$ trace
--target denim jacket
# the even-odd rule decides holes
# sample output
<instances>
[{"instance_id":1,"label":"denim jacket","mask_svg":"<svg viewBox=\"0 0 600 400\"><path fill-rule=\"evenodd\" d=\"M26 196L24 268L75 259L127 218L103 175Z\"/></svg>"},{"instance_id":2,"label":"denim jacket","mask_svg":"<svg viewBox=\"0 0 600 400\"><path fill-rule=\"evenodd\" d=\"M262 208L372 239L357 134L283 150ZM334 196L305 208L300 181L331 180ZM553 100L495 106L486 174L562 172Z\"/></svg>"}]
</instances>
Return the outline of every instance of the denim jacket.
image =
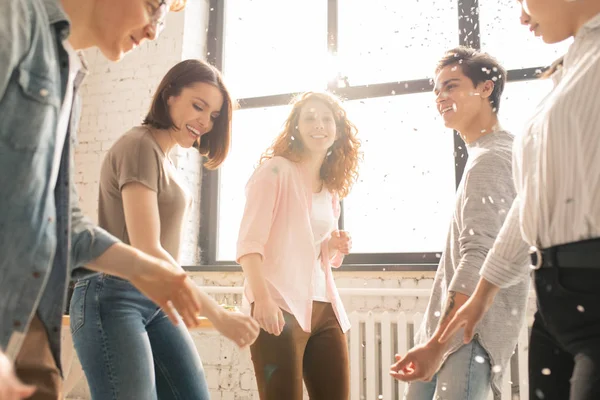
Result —
<instances>
[{"instance_id":1,"label":"denim jacket","mask_svg":"<svg viewBox=\"0 0 600 400\"><path fill-rule=\"evenodd\" d=\"M70 23L58 0L1 0L0 5L0 287L0 346L13 360L19 350L29 323L36 312L46 327L55 360L60 368L60 329L69 279L75 275L79 277L91 273L82 267L99 256L117 240L85 218L79 207L73 177L73 151L80 112L80 100L77 92L85 74L85 69L75 78L73 105L65 143L57 143L57 122L68 79L69 57L61 42L69 35ZM54 153L57 146L62 146L62 156L59 163L54 162ZM58 168L58 176L55 182L51 182L51 177Z\"/></svg>"}]
</instances>

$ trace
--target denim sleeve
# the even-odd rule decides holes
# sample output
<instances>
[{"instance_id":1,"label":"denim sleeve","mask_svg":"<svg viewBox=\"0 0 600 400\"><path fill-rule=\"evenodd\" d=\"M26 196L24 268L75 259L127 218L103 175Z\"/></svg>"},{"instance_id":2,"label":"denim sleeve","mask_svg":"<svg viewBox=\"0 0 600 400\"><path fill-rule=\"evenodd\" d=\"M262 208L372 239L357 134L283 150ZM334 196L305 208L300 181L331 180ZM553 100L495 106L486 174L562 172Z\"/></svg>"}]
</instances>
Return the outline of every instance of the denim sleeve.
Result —
<instances>
[{"instance_id":1,"label":"denim sleeve","mask_svg":"<svg viewBox=\"0 0 600 400\"><path fill-rule=\"evenodd\" d=\"M3 98L9 81L15 69L29 49L31 41L30 32L30 28L32 21L32 14L26 0L2 0L0 3L0 99Z\"/></svg>"},{"instance_id":2,"label":"denim sleeve","mask_svg":"<svg viewBox=\"0 0 600 400\"><path fill-rule=\"evenodd\" d=\"M71 151L71 166L70 170L71 192L70 197L71 219L71 274L74 279L80 278L92 272L82 267L86 264L102 255L108 248L120 241L85 217L79 206L79 196L76 187L74 169L75 163L73 155L74 151Z\"/></svg>"}]
</instances>

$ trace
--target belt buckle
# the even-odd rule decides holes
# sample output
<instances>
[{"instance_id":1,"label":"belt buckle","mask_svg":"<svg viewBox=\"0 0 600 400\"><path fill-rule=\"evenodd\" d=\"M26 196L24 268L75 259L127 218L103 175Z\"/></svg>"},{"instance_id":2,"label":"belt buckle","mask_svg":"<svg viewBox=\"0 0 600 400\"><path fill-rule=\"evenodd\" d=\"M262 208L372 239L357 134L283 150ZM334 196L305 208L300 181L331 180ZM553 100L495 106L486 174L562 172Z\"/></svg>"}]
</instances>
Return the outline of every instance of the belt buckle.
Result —
<instances>
[{"instance_id":1,"label":"belt buckle","mask_svg":"<svg viewBox=\"0 0 600 400\"><path fill-rule=\"evenodd\" d=\"M536 262L534 266L533 262L529 267L533 270L538 270L541 268L542 264L542 255L541 251L538 247L534 246L530 246L529 252L530 256L534 254L536 255Z\"/></svg>"}]
</instances>

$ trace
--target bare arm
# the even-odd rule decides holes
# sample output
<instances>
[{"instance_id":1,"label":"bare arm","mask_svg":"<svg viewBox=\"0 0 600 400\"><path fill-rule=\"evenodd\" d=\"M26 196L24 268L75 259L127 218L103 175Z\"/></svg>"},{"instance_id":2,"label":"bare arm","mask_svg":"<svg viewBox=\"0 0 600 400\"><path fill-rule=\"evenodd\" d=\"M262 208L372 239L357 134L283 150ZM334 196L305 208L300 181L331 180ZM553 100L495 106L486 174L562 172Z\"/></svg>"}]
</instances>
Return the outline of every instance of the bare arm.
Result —
<instances>
[{"instance_id":1,"label":"bare arm","mask_svg":"<svg viewBox=\"0 0 600 400\"><path fill-rule=\"evenodd\" d=\"M183 270L173 256L165 250L160 241L160 218L158 204L157 193L140 183L133 182L125 185L122 189L123 206L128 234L132 246L147 254L160 259L170 264L174 267ZM214 299L198 289L197 294L199 300L202 306L201 314L212 320L220 316L220 312L225 312L216 302Z\"/></svg>"},{"instance_id":2,"label":"bare arm","mask_svg":"<svg viewBox=\"0 0 600 400\"><path fill-rule=\"evenodd\" d=\"M431 340L432 343L437 343L442 334L456 313L468 300L469 296L453 291L449 291L448 296L443 314L440 320L437 328ZM449 344L444 343L443 347L445 351Z\"/></svg>"},{"instance_id":3,"label":"bare arm","mask_svg":"<svg viewBox=\"0 0 600 400\"><path fill-rule=\"evenodd\" d=\"M475 328L478 323L483 317L492 304L496 295L500 291L500 287L493 284L482 277L479 282L472 296L460 308L456 307L458 310L448 323L443 327L438 328L435 338L443 343L448 341L457 333L459 329L464 328L464 342L467 343L473 338Z\"/></svg>"},{"instance_id":4,"label":"bare arm","mask_svg":"<svg viewBox=\"0 0 600 400\"><path fill-rule=\"evenodd\" d=\"M122 194L126 224L132 247L121 243L114 244L102 255L88 264L88 268L127 279L143 273L143 267L144 261L149 260L155 257L161 260L163 265L168 268L176 270L181 268L175 260L162 247L160 243L160 225L156 193L139 183L129 183L123 187Z\"/></svg>"},{"instance_id":5,"label":"bare arm","mask_svg":"<svg viewBox=\"0 0 600 400\"><path fill-rule=\"evenodd\" d=\"M132 246L148 254L161 259L174 265L180 268L176 260L163 247L160 241L160 233L161 229L157 193L140 183L133 182L124 185L121 191L122 195L125 220L130 241Z\"/></svg>"},{"instance_id":6,"label":"bare arm","mask_svg":"<svg viewBox=\"0 0 600 400\"><path fill-rule=\"evenodd\" d=\"M177 323L174 305L177 309L188 327L194 327L198 325L197 314L206 308L197 297L194 284L178 264L164 249L153 246L151 238L160 230L160 224L153 221L152 198L153 197L156 216L158 217L156 198L156 193L140 184L127 184L123 189L125 216L127 226L133 246L120 243L113 244L97 258L87 264L89 269L117 276L130 281L167 312L173 322ZM186 288L187 296L176 303L171 302L167 284L170 280L169 276L162 276L162 271L166 272L180 280L180 290ZM148 232L140 235L143 226ZM146 218L146 223L142 223L142 218ZM157 270L155 266L160 266L162 270ZM174 286L170 290L177 290Z\"/></svg>"},{"instance_id":7,"label":"bare arm","mask_svg":"<svg viewBox=\"0 0 600 400\"><path fill-rule=\"evenodd\" d=\"M123 203L126 223L130 240L133 246L183 271L171 254L166 251L160 241L160 219L156 192L140 183L133 182L125 185L122 190ZM244 347L253 343L258 335L259 329L258 324L251 318L240 313L231 313L223 309L213 298L202 291L192 283L195 295L201 306L200 315L206 316L220 333L236 343L240 347Z\"/></svg>"}]
</instances>

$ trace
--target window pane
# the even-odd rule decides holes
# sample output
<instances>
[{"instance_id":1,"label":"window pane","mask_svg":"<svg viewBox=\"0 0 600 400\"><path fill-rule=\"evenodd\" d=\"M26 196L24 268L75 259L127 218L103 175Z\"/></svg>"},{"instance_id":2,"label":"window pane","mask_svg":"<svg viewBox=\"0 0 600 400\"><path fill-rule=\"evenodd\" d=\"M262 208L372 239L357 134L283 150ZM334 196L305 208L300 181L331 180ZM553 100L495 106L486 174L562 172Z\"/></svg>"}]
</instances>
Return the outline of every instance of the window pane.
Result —
<instances>
[{"instance_id":1,"label":"window pane","mask_svg":"<svg viewBox=\"0 0 600 400\"><path fill-rule=\"evenodd\" d=\"M338 55L341 72L348 77L351 86L426 78L432 76L436 63L445 51L458 45L458 26L456 1L440 0L365 1L347 0L339 0L339 40Z\"/></svg>"},{"instance_id":2,"label":"window pane","mask_svg":"<svg viewBox=\"0 0 600 400\"><path fill-rule=\"evenodd\" d=\"M448 229L448 219L452 211L455 188L455 169L453 132L444 127L443 122L435 109L435 99L432 93L418 94L369 99L347 102L348 115L357 123L364 150L364 162L361 166L359 180L344 203L344 225L353 237L353 253L437 252L443 249Z\"/></svg>"},{"instance_id":3,"label":"window pane","mask_svg":"<svg viewBox=\"0 0 600 400\"><path fill-rule=\"evenodd\" d=\"M482 49L488 52L495 57L508 69L515 69L549 65L565 53L572 40L568 40L555 45L548 45L542 42L541 38L536 38L527 27L520 24L520 6L517 0L480 0L480 28Z\"/></svg>"},{"instance_id":4,"label":"window pane","mask_svg":"<svg viewBox=\"0 0 600 400\"><path fill-rule=\"evenodd\" d=\"M532 117L535 110L544 97L549 93L553 85L551 79L539 79L537 80L518 82L511 82L506 85L500 105L499 119L502 126L513 134L517 136L521 135L525 123Z\"/></svg>"},{"instance_id":5,"label":"window pane","mask_svg":"<svg viewBox=\"0 0 600 400\"><path fill-rule=\"evenodd\" d=\"M327 53L327 2L320 0L286 1L275 0L226 0L224 37L225 35L223 72L235 98L244 98L326 88L327 82L331 75L336 74L326 67L330 59Z\"/></svg>"},{"instance_id":6,"label":"window pane","mask_svg":"<svg viewBox=\"0 0 600 400\"><path fill-rule=\"evenodd\" d=\"M272 142L283 127L285 119L290 111L290 106L282 106L259 109L236 110L233 115L233 137L231 150L227 159L220 169L220 178L219 196L217 261L229 261L235 259L237 237L245 203L245 186L258 163L260 156Z\"/></svg>"}]
</instances>

